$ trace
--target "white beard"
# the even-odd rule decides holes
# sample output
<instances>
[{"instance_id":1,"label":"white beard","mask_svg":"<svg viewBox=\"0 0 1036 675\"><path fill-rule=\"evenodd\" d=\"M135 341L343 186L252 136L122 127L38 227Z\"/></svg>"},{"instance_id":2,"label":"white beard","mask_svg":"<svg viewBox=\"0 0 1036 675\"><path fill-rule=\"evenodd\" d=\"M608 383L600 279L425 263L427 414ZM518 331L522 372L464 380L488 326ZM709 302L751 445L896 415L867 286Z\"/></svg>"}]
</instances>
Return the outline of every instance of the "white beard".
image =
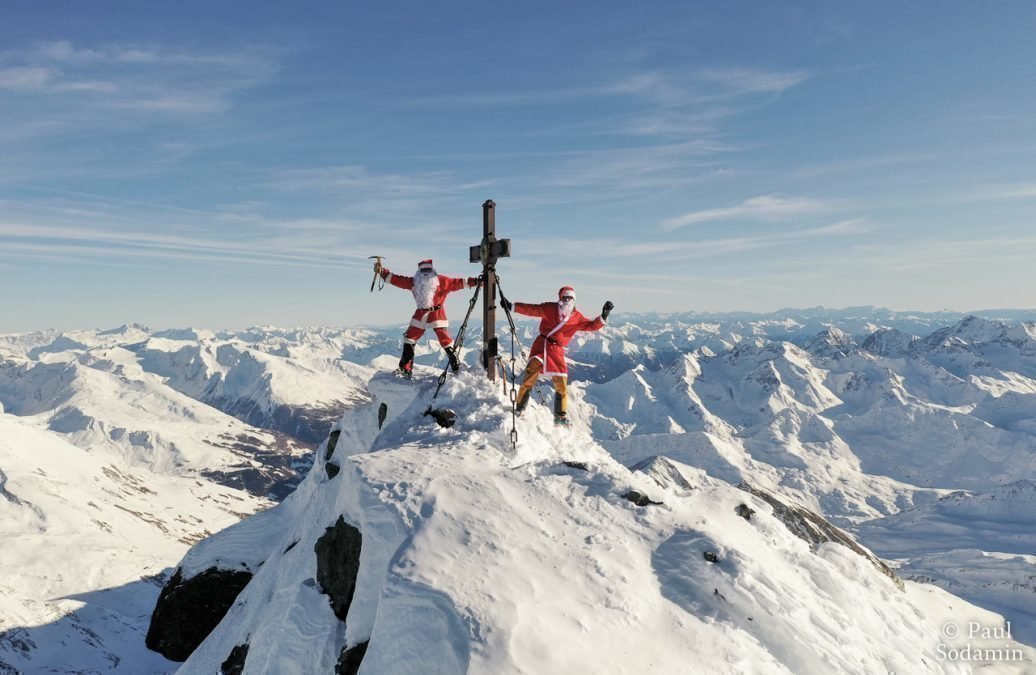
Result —
<instances>
[{"instance_id":1,"label":"white beard","mask_svg":"<svg viewBox=\"0 0 1036 675\"><path fill-rule=\"evenodd\" d=\"M566 318L571 314L575 307L575 302L558 302L559 313L562 318Z\"/></svg>"},{"instance_id":2,"label":"white beard","mask_svg":"<svg viewBox=\"0 0 1036 675\"><path fill-rule=\"evenodd\" d=\"M412 292L415 300L419 308L429 308L433 307L434 297L439 285L439 280L437 274L426 275L420 272L415 275Z\"/></svg>"}]
</instances>

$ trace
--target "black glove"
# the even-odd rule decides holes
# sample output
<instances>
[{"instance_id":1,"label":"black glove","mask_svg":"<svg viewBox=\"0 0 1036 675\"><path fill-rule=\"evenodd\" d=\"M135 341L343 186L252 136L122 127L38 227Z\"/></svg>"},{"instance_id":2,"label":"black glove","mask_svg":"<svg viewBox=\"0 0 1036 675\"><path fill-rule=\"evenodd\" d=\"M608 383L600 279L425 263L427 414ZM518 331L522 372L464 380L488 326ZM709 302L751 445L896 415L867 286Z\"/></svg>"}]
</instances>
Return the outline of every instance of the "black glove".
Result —
<instances>
[{"instance_id":1,"label":"black glove","mask_svg":"<svg viewBox=\"0 0 1036 675\"><path fill-rule=\"evenodd\" d=\"M601 314L602 319L607 320L610 313L614 308L614 304L610 301L606 301L603 307Z\"/></svg>"},{"instance_id":2,"label":"black glove","mask_svg":"<svg viewBox=\"0 0 1036 675\"><path fill-rule=\"evenodd\" d=\"M504 310L509 312L513 308L513 304L505 297L501 295L500 305Z\"/></svg>"}]
</instances>

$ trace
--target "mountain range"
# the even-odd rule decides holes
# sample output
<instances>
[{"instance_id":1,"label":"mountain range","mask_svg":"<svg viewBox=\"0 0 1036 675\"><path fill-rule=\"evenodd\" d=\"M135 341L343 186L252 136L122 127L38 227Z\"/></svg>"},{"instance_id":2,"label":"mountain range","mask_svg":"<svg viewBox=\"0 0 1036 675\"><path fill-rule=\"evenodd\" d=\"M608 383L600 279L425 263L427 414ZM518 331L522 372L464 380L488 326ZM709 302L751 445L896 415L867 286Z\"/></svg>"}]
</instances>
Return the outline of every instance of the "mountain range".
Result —
<instances>
[{"instance_id":1,"label":"mountain range","mask_svg":"<svg viewBox=\"0 0 1036 675\"><path fill-rule=\"evenodd\" d=\"M963 663L941 658L939 628L952 619L996 627L1010 620L1012 645L1030 661L1036 640L1036 509L1036 328L1023 313L925 314L854 308L847 310L790 310L772 315L618 315L602 333L582 334L570 347L572 429L554 430L545 405L535 404L517 424L513 448L507 393L479 378L474 348L435 403L458 413L456 426L442 430L424 413L444 360L436 345L419 344L416 384L387 379L400 349L400 329L150 330L142 326L0 336L0 506L3 511L5 590L0 610L0 672L171 672L185 658L184 672L233 672L232 652L248 672L346 672L360 662L364 672L402 672L417 663L437 663L430 672L632 672L639 658L655 673L689 660L722 672L956 671ZM231 598L198 643L169 636L168 620L199 587ZM532 343L534 325L518 323L516 351ZM505 334L501 337L506 367L522 367ZM348 602L334 590L351 571L354 591ZM540 385L536 401L549 404L549 386ZM1018 664L986 659L1000 673ZM146 641L177 662L143 648Z\"/></svg>"}]
</instances>

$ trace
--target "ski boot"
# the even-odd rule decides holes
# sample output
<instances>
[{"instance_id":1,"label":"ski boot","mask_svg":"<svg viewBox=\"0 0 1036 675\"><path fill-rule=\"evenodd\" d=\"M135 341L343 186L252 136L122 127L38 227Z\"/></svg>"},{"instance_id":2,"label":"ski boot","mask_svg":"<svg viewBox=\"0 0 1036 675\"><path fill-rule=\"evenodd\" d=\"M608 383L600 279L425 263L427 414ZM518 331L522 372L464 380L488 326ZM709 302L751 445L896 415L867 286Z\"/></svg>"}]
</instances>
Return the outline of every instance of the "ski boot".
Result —
<instances>
[{"instance_id":1,"label":"ski boot","mask_svg":"<svg viewBox=\"0 0 1036 675\"><path fill-rule=\"evenodd\" d=\"M404 343L402 354L397 368L394 372L395 375L404 379L411 380L415 351L414 345L410 343Z\"/></svg>"},{"instance_id":2,"label":"ski boot","mask_svg":"<svg viewBox=\"0 0 1036 675\"><path fill-rule=\"evenodd\" d=\"M531 397L531 390L528 390L523 397L519 400L515 406L514 413L516 417L521 417L528 405L529 401Z\"/></svg>"},{"instance_id":3,"label":"ski boot","mask_svg":"<svg viewBox=\"0 0 1036 675\"><path fill-rule=\"evenodd\" d=\"M556 391L554 398L554 418L555 426L569 426L569 422L565 408L566 399L561 393Z\"/></svg>"},{"instance_id":4,"label":"ski boot","mask_svg":"<svg viewBox=\"0 0 1036 675\"><path fill-rule=\"evenodd\" d=\"M451 368L454 373L458 372L460 368L460 363L454 347L451 345L444 348L444 350L448 358L450 368Z\"/></svg>"}]
</instances>

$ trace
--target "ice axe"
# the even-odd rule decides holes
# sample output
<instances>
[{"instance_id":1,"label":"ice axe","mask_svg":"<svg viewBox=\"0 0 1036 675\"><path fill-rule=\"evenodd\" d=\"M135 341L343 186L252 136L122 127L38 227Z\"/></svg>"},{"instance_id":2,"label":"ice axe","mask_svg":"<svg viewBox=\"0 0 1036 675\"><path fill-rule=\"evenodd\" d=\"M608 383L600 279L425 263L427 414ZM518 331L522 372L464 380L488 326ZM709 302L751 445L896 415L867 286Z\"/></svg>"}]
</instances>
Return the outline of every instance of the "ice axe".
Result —
<instances>
[{"instance_id":1,"label":"ice axe","mask_svg":"<svg viewBox=\"0 0 1036 675\"><path fill-rule=\"evenodd\" d=\"M376 259L374 270L374 275L371 286L370 290L372 293L377 282L382 268L382 261L385 257L376 255L374 256L369 256L368 259Z\"/></svg>"}]
</instances>

